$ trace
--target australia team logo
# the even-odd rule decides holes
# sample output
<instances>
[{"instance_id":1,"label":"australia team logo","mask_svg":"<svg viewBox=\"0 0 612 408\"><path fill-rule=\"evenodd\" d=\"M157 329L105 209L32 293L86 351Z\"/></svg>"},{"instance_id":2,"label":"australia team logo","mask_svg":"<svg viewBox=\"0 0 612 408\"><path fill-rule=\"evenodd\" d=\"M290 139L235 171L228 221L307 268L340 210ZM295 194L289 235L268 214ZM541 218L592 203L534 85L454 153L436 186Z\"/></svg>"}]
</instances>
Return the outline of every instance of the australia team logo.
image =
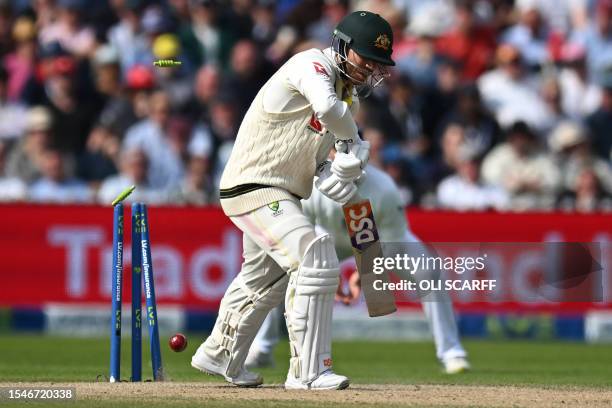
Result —
<instances>
[{"instance_id":1,"label":"australia team logo","mask_svg":"<svg viewBox=\"0 0 612 408\"><path fill-rule=\"evenodd\" d=\"M386 34L380 34L376 39L374 43L374 47L380 48L386 51L388 51L391 44L391 40L389 38Z\"/></svg>"},{"instance_id":2,"label":"australia team logo","mask_svg":"<svg viewBox=\"0 0 612 408\"><path fill-rule=\"evenodd\" d=\"M279 201L276 201L269 204L268 203L268 207L272 212L272 216L275 217L276 217L283 214L283 210L281 208L280 210L280 205Z\"/></svg>"}]
</instances>

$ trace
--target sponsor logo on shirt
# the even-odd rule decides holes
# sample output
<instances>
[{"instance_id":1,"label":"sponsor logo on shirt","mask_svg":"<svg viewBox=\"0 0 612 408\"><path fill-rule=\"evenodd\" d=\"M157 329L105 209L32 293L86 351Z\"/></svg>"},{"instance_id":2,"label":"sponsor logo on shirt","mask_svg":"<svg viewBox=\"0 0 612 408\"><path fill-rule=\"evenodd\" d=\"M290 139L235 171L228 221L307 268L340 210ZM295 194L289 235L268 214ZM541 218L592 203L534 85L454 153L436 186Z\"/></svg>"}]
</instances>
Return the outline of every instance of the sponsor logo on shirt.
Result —
<instances>
[{"instance_id":1,"label":"sponsor logo on shirt","mask_svg":"<svg viewBox=\"0 0 612 408\"><path fill-rule=\"evenodd\" d=\"M317 62L313 62L313 65L316 72L329 78L330 76L323 65L321 63Z\"/></svg>"},{"instance_id":2,"label":"sponsor logo on shirt","mask_svg":"<svg viewBox=\"0 0 612 408\"><path fill-rule=\"evenodd\" d=\"M311 116L308 127L311 130L317 133L322 133L323 131L323 126L314 113Z\"/></svg>"}]
</instances>

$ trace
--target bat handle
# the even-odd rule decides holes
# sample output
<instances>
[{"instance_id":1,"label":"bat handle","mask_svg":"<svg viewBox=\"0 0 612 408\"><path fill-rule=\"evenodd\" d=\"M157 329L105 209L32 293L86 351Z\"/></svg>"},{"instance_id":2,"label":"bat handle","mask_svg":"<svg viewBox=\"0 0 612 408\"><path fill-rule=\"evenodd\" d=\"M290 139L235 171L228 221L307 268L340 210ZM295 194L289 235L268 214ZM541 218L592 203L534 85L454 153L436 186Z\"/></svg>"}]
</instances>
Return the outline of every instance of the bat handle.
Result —
<instances>
[{"instance_id":1,"label":"bat handle","mask_svg":"<svg viewBox=\"0 0 612 408\"><path fill-rule=\"evenodd\" d=\"M349 147L347 142L341 139L339 139L335 141L335 148L337 152L346 153L350 152L349 151Z\"/></svg>"}]
</instances>

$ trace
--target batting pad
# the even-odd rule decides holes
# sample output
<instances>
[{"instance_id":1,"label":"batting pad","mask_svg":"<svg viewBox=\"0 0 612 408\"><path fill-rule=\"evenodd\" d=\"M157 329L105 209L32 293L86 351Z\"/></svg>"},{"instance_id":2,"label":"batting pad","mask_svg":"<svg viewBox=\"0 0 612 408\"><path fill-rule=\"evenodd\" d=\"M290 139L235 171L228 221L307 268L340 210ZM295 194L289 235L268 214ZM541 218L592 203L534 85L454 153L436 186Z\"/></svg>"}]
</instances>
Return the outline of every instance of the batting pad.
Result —
<instances>
[{"instance_id":1,"label":"batting pad","mask_svg":"<svg viewBox=\"0 0 612 408\"><path fill-rule=\"evenodd\" d=\"M310 383L323 372L331 368L331 323L334 297L339 281L339 263L330 234L326 234L317 237L308 246L298 271L291 275L286 297L286 317L291 349L290 373L297 379L305 383Z\"/></svg>"},{"instance_id":2,"label":"batting pad","mask_svg":"<svg viewBox=\"0 0 612 408\"><path fill-rule=\"evenodd\" d=\"M252 342L267 314L281 302L286 291L288 278L285 273L273 285L258 292L251 290L243 281L241 275L237 276L230 286L226 296L231 296L235 299L239 298L239 306L235 308L225 307L223 301L220 309L218 318L210 337L219 348L223 351L227 366L226 372L229 377L239 374Z\"/></svg>"}]
</instances>

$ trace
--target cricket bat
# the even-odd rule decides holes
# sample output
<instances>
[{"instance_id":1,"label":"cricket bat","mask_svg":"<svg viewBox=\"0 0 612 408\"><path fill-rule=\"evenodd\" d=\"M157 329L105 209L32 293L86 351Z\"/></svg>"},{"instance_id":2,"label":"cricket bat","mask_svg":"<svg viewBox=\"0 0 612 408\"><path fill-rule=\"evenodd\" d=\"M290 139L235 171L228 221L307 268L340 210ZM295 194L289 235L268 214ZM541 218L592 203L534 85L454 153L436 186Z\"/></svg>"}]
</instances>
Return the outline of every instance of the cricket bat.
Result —
<instances>
[{"instance_id":1,"label":"cricket bat","mask_svg":"<svg viewBox=\"0 0 612 408\"><path fill-rule=\"evenodd\" d=\"M361 287L365 298L369 316L374 317L387 315L396 311L395 298L392 292L388 290L374 290L374 281L390 282L386 271L381 274L373 274L373 262L374 258L383 256L382 250L370 200L361 198L357 193L343 208L346 225L351 242L352 248L361 282Z\"/></svg>"}]
</instances>

